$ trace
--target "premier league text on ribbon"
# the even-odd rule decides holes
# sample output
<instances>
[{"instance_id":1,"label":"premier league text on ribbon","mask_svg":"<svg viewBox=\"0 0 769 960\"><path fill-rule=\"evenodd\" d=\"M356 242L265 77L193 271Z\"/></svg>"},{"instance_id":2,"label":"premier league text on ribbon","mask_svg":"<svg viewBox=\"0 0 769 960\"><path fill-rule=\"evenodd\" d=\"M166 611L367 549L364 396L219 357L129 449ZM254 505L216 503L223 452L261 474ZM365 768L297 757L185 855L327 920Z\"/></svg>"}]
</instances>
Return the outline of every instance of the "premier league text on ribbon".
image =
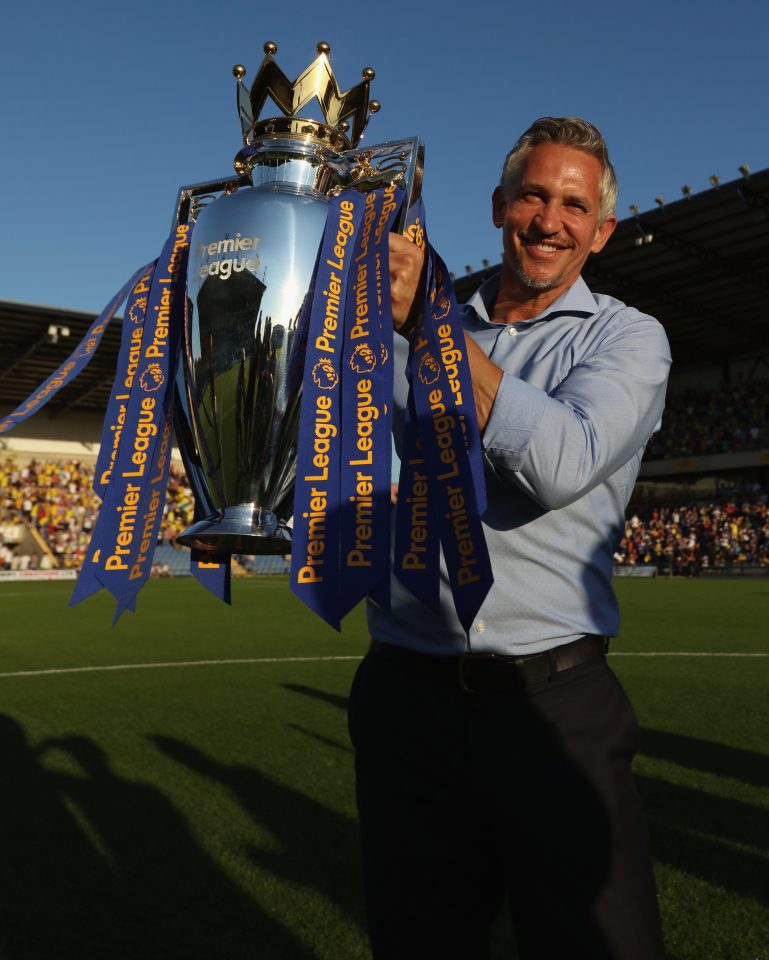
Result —
<instances>
[{"instance_id":1,"label":"premier league text on ribbon","mask_svg":"<svg viewBox=\"0 0 769 960\"><path fill-rule=\"evenodd\" d=\"M94 490L103 498L115 464L128 409L127 405L139 366L143 332L149 293L156 262L152 263L139 279L129 294L114 385L105 417L102 433L103 438L111 437L111 443L102 442L97 462L94 480Z\"/></svg>"},{"instance_id":2,"label":"premier league text on ribbon","mask_svg":"<svg viewBox=\"0 0 769 960\"><path fill-rule=\"evenodd\" d=\"M468 361L459 345L462 329L452 288L446 283L447 271L434 250L428 250L426 296L421 320L410 347L409 366L411 423L415 419L421 444L407 438L407 451L400 475L405 496L399 504L396 525L396 575L415 595L434 608L438 601L434 552L437 525L457 614L466 630L478 611L493 579L480 517L485 505L479 438L472 395Z\"/></svg>"},{"instance_id":3,"label":"premier league text on ribbon","mask_svg":"<svg viewBox=\"0 0 769 960\"><path fill-rule=\"evenodd\" d=\"M171 419L160 397L154 395L164 384L167 376L163 368L168 368L172 314L184 265L183 253L189 246L189 225L179 225L167 261L158 263L159 275L152 281L160 285L159 298L147 318L140 362L142 370L137 384L145 395L139 400L138 416L129 433L121 437L120 450L126 444L127 460L111 483L116 485L111 505L118 517L113 519L112 532L104 553L103 571L108 572L128 571L128 580L138 580L149 572L146 568L154 547L153 532L163 506L164 488L171 446L172 428ZM150 491L148 505L140 519L137 515L142 494L148 482ZM132 384L137 370L132 370L127 377ZM157 451L153 452L157 435L161 436Z\"/></svg>"},{"instance_id":4,"label":"premier league text on ribbon","mask_svg":"<svg viewBox=\"0 0 769 960\"><path fill-rule=\"evenodd\" d=\"M328 514L330 482L338 486L338 460L339 412L335 405L334 391L339 382L340 313L344 308L346 291L348 243L355 234L354 202L343 198L330 212L334 211L336 222L324 237L323 253L316 280L316 286L324 300L318 332L310 331L305 370L303 407L312 403L312 410L302 421L311 423L311 468L298 475L295 511L304 503L300 516L307 520L303 550L299 535L292 551L292 566L299 561L292 578L296 586L322 583L331 576L338 576L338 558L333 556L327 564L326 544L331 519ZM300 448L304 432L300 427ZM334 526L339 522L337 516L333 518Z\"/></svg>"},{"instance_id":5,"label":"premier league text on ribbon","mask_svg":"<svg viewBox=\"0 0 769 960\"><path fill-rule=\"evenodd\" d=\"M377 194L369 193L365 198L363 221L356 249L356 268L354 290L354 322L349 328L348 339L352 348L349 360L350 368L358 377L355 387L355 441L356 455L347 459L348 467L372 466L374 453L374 424L379 416L379 410L373 401L373 385L370 377L360 374L370 374L375 368L377 359L373 347L379 345L370 343L372 339L369 297L370 279L370 260L369 253L372 229L377 218ZM372 567L371 553L373 536L373 472L355 469L349 500L355 505L353 529L354 545L344 553L342 562L345 567Z\"/></svg>"},{"instance_id":6,"label":"premier league text on ribbon","mask_svg":"<svg viewBox=\"0 0 769 960\"><path fill-rule=\"evenodd\" d=\"M390 185L365 195L362 226L355 243L354 281L345 313L342 456L340 478L340 560L345 587L340 603L340 614L344 614L362 598L388 582L389 557L381 547L389 538L392 383L386 368L392 349L392 329L389 302L382 285L383 266L389 277L387 239L393 219L403 200L403 191ZM383 306L387 316L385 325L382 314Z\"/></svg>"}]
</instances>

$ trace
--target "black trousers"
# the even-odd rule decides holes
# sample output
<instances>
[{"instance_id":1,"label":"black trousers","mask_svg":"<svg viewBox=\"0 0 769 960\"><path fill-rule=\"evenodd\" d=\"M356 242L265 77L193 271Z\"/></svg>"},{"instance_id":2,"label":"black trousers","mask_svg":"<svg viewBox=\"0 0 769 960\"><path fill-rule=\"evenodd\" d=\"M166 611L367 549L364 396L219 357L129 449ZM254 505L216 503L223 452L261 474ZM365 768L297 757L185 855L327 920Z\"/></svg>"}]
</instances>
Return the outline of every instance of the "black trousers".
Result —
<instances>
[{"instance_id":1,"label":"black trousers","mask_svg":"<svg viewBox=\"0 0 769 960\"><path fill-rule=\"evenodd\" d=\"M356 762L356 788L361 828L366 902L374 960L483 960L488 957L490 927L507 898L522 960L663 960L664 954L646 829L630 767L637 746L638 728L634 712L621 686L602 656L556 675L553 679L506 693L466 694L448 670L437 671L434 678L410 669L408 659L392 659L373 649L362 662L351 689L349 721Z\"/></svg>"}]
</instances>

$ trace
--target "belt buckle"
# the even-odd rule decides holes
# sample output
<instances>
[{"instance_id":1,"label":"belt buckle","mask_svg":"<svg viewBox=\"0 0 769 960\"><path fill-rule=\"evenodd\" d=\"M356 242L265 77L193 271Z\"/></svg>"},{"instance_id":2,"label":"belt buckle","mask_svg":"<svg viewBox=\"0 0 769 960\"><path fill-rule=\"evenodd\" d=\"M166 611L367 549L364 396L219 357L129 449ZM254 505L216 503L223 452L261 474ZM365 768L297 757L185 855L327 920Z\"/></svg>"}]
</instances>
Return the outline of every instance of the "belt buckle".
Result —
<instances>
[{"instance_id":1,"label":"belt buckle","mask_svg":"<svg viewBox=\"0 0 769 960\"><path fill-rule=\"evenodd\" d=\"M470 662L489 661L499 659L499 654L491 653L468 653L460 654L458 658L458 677L460 689L464 693L476 695L480 693L480 691L469 686L465 679L464 667L466 663Z\"/></svg>"}]
</instances>

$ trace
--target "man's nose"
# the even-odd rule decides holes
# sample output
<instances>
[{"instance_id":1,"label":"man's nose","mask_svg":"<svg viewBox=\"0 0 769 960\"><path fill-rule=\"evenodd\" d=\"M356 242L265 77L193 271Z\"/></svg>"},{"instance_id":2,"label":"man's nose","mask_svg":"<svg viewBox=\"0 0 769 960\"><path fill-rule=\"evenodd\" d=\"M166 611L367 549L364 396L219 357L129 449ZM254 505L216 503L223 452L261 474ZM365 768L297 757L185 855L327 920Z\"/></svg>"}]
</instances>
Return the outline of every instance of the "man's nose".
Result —
<instances>
[{"instance_id":1,"label":"man's nose","mask_svg":"<svg viewBox=\"0 0 769 960\"><path fill-rule=\"evenodd\" d=\"M535 217L535 224L537 228L542 234L549 235L555 234L559 232L561 225L559 210L557 203L554 199L542 204Z\"/></svg>"}]
</instances>

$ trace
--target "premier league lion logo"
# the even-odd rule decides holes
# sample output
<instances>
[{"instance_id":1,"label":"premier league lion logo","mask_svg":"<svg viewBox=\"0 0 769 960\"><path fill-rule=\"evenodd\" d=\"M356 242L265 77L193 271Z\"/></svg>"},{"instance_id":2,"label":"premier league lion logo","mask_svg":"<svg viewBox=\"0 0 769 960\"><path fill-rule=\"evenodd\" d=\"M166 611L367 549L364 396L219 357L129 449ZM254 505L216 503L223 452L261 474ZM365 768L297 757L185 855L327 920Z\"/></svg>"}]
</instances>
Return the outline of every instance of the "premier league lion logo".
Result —
<instances>
[{"instance_id":1,"label":"premier league lion logo","mask_svg":"<svg viewBox=\"0 0 769 960\"><path fill-rule=\"evenodd\" d=\"M339 378L338 374L330 360L326 358L321 358L315 365L312 370L312 376L315 383L320 389L331 390L337 385Z\"/></svg>"},{"instance_id":2,"label":"premier league lion logo","mask_svg":"<svg viewBox=\"0 0 769 960\"><path fill-rule=\"evenodd\" d=\"M433 320L438 321L446 317L450 311L451 307L450 300L446 297L441 297L438 302L433 312Z\"/></svg>"},{"instance_id":3,"label":"premier league lion logo","mask_svg":"<svg viewBox=\"0 0 769 960\"><path fill-rule=\"evenodd\" d=\"M83 358L92 354L98 342L96 337L90 337L76 354L76 358Z\"/></svg>"},{"instance_id":4,"label":"premier league lion logo","mask_svg":"<svg viewBox=\"0 0 769 960\"><path fill-rule=\"evenodd\" d=\"M139 379L140 385L145 392L153 392L159 389L164 382L165 378L163 373L158 363L150 363L141 375Z\"/></svg>"},{"instance_id":5,"label":"premier league lion logo","mask_svg":"<svg viewBox=\"0 0 769 960\"><path fill-rule=\"evenodd\" d=\"M376 365L376 356L367 343L357 345L350 359L350 364L353 370L358 373L371 373Z\"/></svg>"},{"instance_id":6,"label":"premier league lion logo","mask_svg":"<svg viewBox=\"0 0 769 960\"><path fill-rule=\"evenodd\" d=\"M128 316L131 321L136 324L143 322L145 316L147 304L147 297L143 297L136 300L131 306Z\"/></svg>"},{"instance_id":7,"label":"premier league lion logo","mask_svg":"<svg viewBox=\"0 0 769 960\"><path fill-rule=\"evenodd\" d=\"M429 353L425 353L420 362L418 370L418 376L421 383L428 385L435 383L438 379L440 372L440 366L437 360Z\"/></svg>"}]
</instances>

